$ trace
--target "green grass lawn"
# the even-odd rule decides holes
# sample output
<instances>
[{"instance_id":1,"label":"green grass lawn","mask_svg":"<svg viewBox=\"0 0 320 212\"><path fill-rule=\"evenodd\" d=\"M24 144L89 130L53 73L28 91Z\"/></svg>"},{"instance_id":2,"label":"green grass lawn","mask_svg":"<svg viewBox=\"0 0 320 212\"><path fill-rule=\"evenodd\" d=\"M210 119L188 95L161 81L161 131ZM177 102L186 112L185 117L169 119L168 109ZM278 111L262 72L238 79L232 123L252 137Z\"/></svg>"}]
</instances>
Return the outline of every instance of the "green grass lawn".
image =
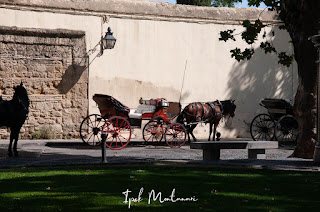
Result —
<instances>
[{"instance_id":1,"label":"green grass lawn","mask_svg":"<svg viewBox=\"0 0 320 212\"><path fill-rule=\"evenodd\" d=\"M85 211L207 211L314 211L320 207L320 173L241 169L198 168L194 167L162 167L138 166L128 167L108 166L87 166L39 168L0 169L0 211ZM168 201L161 204L158 200L148 203L148 194L153 188L156 193L161 192L163 198L168 198L175 188L175 198L188 198L193 197L199 200L195 202L172 202ZM132 191L128 196L137 198L142 186L144 189L141 202L133 202L130 209L124 202L125 197L122 193L128 189Z\"/></svg>"}]
</instances>

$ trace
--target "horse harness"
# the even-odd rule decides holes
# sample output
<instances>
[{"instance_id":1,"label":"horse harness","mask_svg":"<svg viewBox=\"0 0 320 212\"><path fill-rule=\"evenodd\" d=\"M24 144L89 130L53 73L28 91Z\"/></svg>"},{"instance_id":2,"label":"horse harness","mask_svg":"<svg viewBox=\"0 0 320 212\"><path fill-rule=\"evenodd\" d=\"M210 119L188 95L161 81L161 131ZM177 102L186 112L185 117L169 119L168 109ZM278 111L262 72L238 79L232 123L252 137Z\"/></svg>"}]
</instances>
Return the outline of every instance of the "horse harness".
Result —
<instances>
[{"instance_id":1,"label":"horse harness","mask_svg":"<svg viewBox=\"0 0 320 212\"><path fill-rule=\"evenodd\" d=\"M203 122L208 122L213 119L213 118L218 117L222 118L223 116L223 107L222 103L218 100L217 100L213 102L207 102L203 104L204 103L198 102L201 106L202 107L202 111L201 115L197 115L196 118L196 119L200 118L200 121ZM214 115L208 119L204 120L204 114L205 110L204 108L204 104L205 104L209 105L212 110L212 111ZM220 110L221 111L217 111L216 106L218 106Z\"/></svg>"},{"instance_id":2,"label":"horse harness","mask_svg":"<svg viewBox=\"0 0 320 212\"><path fill-rule=\"evenodd\" d=\"M23 101L19 98L18 99L18 103L22 105L24 110L27 112L25 113L29 113L29 109L24 105ZM29 99L28 102L30 102Z\"/></svg>"},{"instance_id":3,"label":"horse harness","mask_svg":"<svg viewBox=\"0 0 320 212\"><path fill-rule=\"evenodd\" d=\"M210 106L213 112L214 115L215 113L214 117L218 116L219 117L223 117L223 107L222 103L218 100L214 101L216 102L207 102L206 104ZM220 112L217 111L216 107L217 105L220 109Z\"/></svg>"},{"instance_id":4,"label":"horse harness","mask_svg":"<svg viewBox=\"0 0 320 212\"><path fill-rule=\"evenodd\" d=\"M26 114L26 120L30 119L29 118L29 109L24 105L23 101L19 98L17 98L19 104L23 106L21 107L25 110ZM30 100L27 101L30 103Z\"/></svg>"}]
</instances>

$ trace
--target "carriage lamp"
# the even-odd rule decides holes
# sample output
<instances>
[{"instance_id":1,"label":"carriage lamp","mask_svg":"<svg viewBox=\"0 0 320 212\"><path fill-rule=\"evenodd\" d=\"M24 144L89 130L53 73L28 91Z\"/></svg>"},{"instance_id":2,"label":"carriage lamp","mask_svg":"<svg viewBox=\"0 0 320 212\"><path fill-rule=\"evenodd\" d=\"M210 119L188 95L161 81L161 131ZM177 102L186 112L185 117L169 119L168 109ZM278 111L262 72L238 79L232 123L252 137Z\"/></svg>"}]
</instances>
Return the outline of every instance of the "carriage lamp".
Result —
<instances>
[{"instance_id":1,"label":"carriage lamp","mask_svg":"<svg viewBox=\"0 0 320 212\"><path fill-rule=\"evenodd\" d=\"M111 32L111 28L109 27L108 26L108 30L103 38L102 36L101 39L101 55L102 55L104 50L107 49L113 49L115 45L116 41L116 39L113 35L113 32Z\"/></svg>"},{"instance_id":2,"label":"carriage lamp","mask_svg":"<svg viewBox=\"0 0 320 212\"><path fill-rule=\"evenodd\" d=\"M313 160L315 164L320 164L320 108L319 110L320 102L320 68L319 66L320 64L318 60L317 77L317 142L315 148ZM314 44L317 49L319 54L320 42L320 35L316 35L309 38Z\"/></svg>"}]
</instances>

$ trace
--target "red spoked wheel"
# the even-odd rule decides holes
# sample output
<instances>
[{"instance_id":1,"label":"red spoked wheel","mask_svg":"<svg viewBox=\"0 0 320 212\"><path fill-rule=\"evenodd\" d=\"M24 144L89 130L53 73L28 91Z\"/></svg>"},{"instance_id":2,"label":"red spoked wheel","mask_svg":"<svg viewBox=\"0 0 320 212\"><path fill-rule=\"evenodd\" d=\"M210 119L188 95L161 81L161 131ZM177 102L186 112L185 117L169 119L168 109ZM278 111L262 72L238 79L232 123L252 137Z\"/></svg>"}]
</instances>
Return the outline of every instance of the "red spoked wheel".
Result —
<instances>
[{"instance_id":1,"label":"red spoked wheel","mask_svg":"<svg viewBox=\"0 0 320 212\"><path fill-rule=\"evenodd\" d=\"M143 131L143 138L145 142L160 142L162 139L164 135L166 127L164 121L160 118L156 118L151 120L144 126Z\"/></svg>"},{"instance_id":2,"label":"red spoked wheel","mask_svg":"<svg viewBox=\"0 0 320 212\"><path fill-rule=\"evenodd\" d=\"M186 141L187 133L185 128L182 124L176 123L175 123L168 126L165 133L165 140L168 146L169 146L172 148L179 148L184 145Z\"/></svg>"},{"instance_id":3,"label":"red spoked wheel","mask_svg":"<svg viewBox=\"0 0 320 212\"><path fill-rule=\"evenodd\" d=\"M111 117L104 125L102 133L106 135L106 146L111 149L118 150L123 148L129 143L131 136L131 127L127 119L124 118L119 116L114 116L116 117Z\"/></svg>"}]
</instances>

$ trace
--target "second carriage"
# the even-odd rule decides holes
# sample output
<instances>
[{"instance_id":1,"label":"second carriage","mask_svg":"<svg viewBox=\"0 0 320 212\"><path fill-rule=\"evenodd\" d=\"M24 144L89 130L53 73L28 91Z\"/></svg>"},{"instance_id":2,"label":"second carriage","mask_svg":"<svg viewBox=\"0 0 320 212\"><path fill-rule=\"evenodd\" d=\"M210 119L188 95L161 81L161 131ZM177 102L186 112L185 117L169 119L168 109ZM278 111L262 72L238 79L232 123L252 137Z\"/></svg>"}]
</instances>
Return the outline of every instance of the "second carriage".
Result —
<instances>
[{"instance_id":1,"label":"second carriage","mask_svg":"<svg viewBox=\"0 0 320 212\"><path fill-rule=\"evenodd\" d=\"M278 140L280 145L295 145L298 137L299 131L298 123L296 119L293 115L293 108L288 100L281 99L277 99L265 98L259 104L267 109L268 113L258 114L252 121L250 127L250 133L254 141L255 140Z\"/></svg>"},{"instance_id":2,"label":"second carriage","mask_svg":"<svg viewBox=\"0 0 320 212\"><path fill-rule=\"evenodd\" d=\"M133 128L141 128L143 120L148 120L142 131L143 138L145 142L159 142L163 140L172 148L178 148L185 144L187 132L184 126L173 121L180 112L181 108L180 104L175 102L169 102L163 98L159 98L146 100L140 99L138 109L131 109L123 104L119 101L111 96L102 94L94 94L93 99L97 104L101 114L92 114L86 117L82 122L80 126L80 138L86 143L93 146L101 144L101 134L106 134L106 145L111 149L121 149L128 145L131 138Z\"/></svg>"}]
</instances>

